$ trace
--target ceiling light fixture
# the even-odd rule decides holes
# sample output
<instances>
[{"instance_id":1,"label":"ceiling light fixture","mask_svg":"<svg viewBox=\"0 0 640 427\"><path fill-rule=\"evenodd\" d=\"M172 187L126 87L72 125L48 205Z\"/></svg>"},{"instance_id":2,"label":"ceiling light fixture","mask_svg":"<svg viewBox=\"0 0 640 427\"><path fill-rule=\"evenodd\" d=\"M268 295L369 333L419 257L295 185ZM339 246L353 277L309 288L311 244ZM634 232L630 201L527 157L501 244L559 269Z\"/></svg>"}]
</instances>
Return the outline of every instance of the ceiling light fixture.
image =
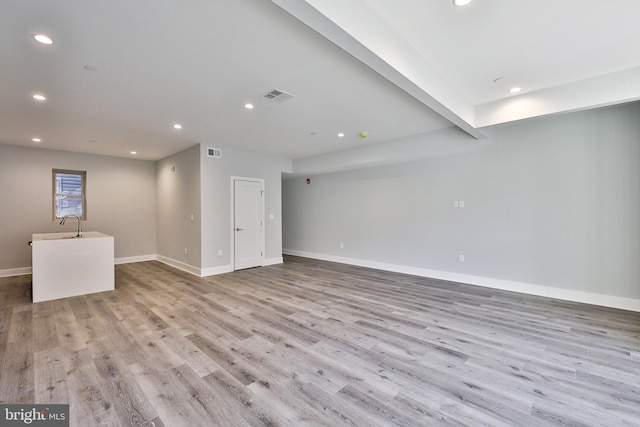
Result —
<instances>
[{"instance_id":1,"label":"ceiling light fixture","mask_svg":"<svg viewBox=\"0 0 640 427\"><path fill-rule=\"evenodd\" d=\"M472 0L453 0L453 3L454 5L459 7L468 5L471 1Z\"/></svg>"},{"instance_id":2,"label":"ceiling light fixture","mask_svg":"<svg viewBox=\"0 0 640 427\"><path fill-rule=\"evenodd\" d=\"M182 129L182 125L181 124L177 124L177 123L172 126L176 129Z\"/></svg>"},{"instance_id":3,"label":"ceiling light fixture","mask_svg":"<svg viewBox=\"0 0 640 427\"><path fill-rule=\"evenodd\" d=\"M43 34L35 34L37 35L33 35L33 38L40 43L48 45L54 44L53 43L52 39L47 36Z\"/></svg>"},{"instance_id":4,"label":"ceiling light fixture","mask_svg":"<svg viewBox=\"0 0 640 427\"><path fill-rule=\"evenodd\" d=\"M34 94L33 97L33 99L40 101L45 101L46 99L46 97L41 94Z\"/></svg>"},{"instance_id":5,"label":"ceiling light fixture","mask_svg":"<svg viewBox=\"0 0 640 427\"><path fill-rule=\"evenodd\" d=\"M32 138L32 141L36 143L37 143L41 142L41 138Z\"/></svg>"},{"instance_id":6,"label":"ceiling light fixture","mask_svg":"<svg viewBox=\"0 0 640 427\"><path fill-rule=\"evenodd\" d=\"M134 151L129 152L133 155L138 154L136 153L138 152Z\"/></svg>"},{"instance_id":7,"label":"ceiling light fixture","mask_svg":"<svg viewBox=\"0 0 640 427\"><path fill-rule=\"evenodd\" d=\"M345 134L341 132L342 133L338 133L338 137L342 138L342 136L343 138Z\"/></svg>"},{"instance_id":8,"label":"ceiling light fixture","mask_svg":"<svg viewBox=\"0 0 640 427\"><path fill-rule=\"evenodd\" d=\"M254 107L254 105L250 103L246 103L244 106L245 109L253 109Z\"/></svg>"},{"instance_id":9,"label":"ceiling light fixture","mask_svg":"<svg viewBox=\"0 0 640 427\"><path fill-rule=\"evenodd\" d=\"M519 87L513 87L508 91L511 93L517 93L521 91L521 88Z\"/></svg>"}]
</instances>

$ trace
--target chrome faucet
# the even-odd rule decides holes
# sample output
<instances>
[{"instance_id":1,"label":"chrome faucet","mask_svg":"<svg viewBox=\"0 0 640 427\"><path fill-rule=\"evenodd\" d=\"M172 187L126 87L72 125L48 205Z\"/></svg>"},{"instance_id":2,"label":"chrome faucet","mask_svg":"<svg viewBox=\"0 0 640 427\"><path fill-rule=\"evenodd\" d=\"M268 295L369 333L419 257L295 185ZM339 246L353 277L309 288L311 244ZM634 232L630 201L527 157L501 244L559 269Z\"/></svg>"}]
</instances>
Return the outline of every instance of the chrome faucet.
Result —
<instances>
[{"instance_id":1,"label":"chrome faucet","mask_svg":"<svg viewBox=\"0 0 640 427\"><path fill-rule=\"evenodd\" d=\"M82 237L81 219L79 216L75 215L67 215L63 217L60 223L60 225L64 225L66 221L66 219L70 217L74 217L77 219L78 225L78 229L77 234L75 237L77 238Z\"/></svg>"}]
</instances>

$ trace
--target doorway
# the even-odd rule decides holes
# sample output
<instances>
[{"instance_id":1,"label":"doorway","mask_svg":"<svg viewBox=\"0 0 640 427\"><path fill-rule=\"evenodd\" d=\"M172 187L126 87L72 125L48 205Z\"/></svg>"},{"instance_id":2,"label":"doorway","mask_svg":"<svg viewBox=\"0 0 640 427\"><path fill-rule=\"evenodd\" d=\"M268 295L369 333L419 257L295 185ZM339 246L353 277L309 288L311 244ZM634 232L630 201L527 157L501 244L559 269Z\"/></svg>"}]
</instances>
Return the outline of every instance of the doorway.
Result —
<instances>
[{"instance_id":1,"label":"doorway","mask_svg":"<svg viewBox=\"0 0 640 427\"><path fill-rule=\"evenodd\" d=\"M232 177L232 195L233 199L232 208L232 219L233 269L237 270L260 266L263 264L264 252L264 179Z\"/></svg>"}]
</instances>

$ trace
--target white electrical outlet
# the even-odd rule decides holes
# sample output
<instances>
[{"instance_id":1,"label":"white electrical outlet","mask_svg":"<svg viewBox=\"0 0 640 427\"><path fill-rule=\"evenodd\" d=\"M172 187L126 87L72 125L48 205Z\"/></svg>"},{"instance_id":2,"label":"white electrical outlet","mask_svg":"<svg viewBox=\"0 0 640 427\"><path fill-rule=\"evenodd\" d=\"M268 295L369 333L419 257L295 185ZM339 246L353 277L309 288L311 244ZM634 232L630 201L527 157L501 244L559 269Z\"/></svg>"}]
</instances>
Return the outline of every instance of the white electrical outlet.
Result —
<instances>
[{"instance_id":1,"label":"white electrical outlet","mask_svg":"<svg viewBox=\"0 0 640 427\"><path fill-rule=\"evenodd\" d=\"M188 253L188 248L185 247L184 250L184 254L187 255Z\"/></svg>"},{"instance_id":2,"label":"white electrical outlet","mask_svg":"<svg viewBox=\"0 0 640 427\"><path fill-rule=\"evenodd\" d=\"M453 207L456 208L460 207L459 206L459 201L454 201L453 203Z\"/></svg>"},{"instance_id":3,"label":"white electrical outlet","mask_svg":"<svg viewBox=\"0 0 640 427\"><path fill-rule=\"evenodd\" d=\"M464 208L465 206L465 202L463 201L459 201L459 206L460 208Z\"/></svg>"},{"instance_id":4,"label":"white electrical outlet","mask_svg":"<svg viewBox=\"0 0 640 427\"><path fill-rule=\"evenodd\" d=\"M465 263L465 255L463 254L459 254L459 262L463 263L464 261Z\"/></svg>"},{"instance_id":5,"label":"white electrical outlet","mask_svg":"<svg viewBox=\"0 0 640 427\"><path fill-rule=\"evenodd\" d=\"M223 256L223 251L224 250L220 249L218 251L218 256Z\"/></svg>"},{"instance_id":6,"label":"white electrical outlet","mask_svg":"<svg viewBox=\"0 0 640 427\"><path fill-rule=\"evenodd\" d=\"M340 242L340 248L344 248L344 243L342 242Z\"/></svg>"},{"instance_id":7,"label":"white electrical outlet","mask_svg":"<svg viewBox=\"0 0 640 427\"><path fill-rule=\"evenodd\" d=\"M190 218L191 221L194 221L194 215L195 214L191 213Z\"/></svg>"}]
</instances>

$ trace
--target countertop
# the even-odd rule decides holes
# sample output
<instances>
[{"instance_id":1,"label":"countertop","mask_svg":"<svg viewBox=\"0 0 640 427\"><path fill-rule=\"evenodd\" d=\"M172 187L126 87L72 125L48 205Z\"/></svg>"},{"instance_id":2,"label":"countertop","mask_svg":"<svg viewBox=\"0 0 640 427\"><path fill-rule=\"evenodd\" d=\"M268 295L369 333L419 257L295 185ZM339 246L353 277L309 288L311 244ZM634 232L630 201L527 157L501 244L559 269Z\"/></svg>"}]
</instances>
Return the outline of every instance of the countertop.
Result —
<instances>
[{"instance_id":1,"label":"countertop","mask_svg":"<svg viewBox=\"0 0 640 427\"><path fill-rule=\"evenodd\" d=\"M77 232L65 232L61 233L44 233L32 234L32 241L48 240L71 239L76 238ZM98 238L113 237L103 233L95 231L83 231L82 236L76 239L83 239Z\"/></svg>"}]
</instances>

